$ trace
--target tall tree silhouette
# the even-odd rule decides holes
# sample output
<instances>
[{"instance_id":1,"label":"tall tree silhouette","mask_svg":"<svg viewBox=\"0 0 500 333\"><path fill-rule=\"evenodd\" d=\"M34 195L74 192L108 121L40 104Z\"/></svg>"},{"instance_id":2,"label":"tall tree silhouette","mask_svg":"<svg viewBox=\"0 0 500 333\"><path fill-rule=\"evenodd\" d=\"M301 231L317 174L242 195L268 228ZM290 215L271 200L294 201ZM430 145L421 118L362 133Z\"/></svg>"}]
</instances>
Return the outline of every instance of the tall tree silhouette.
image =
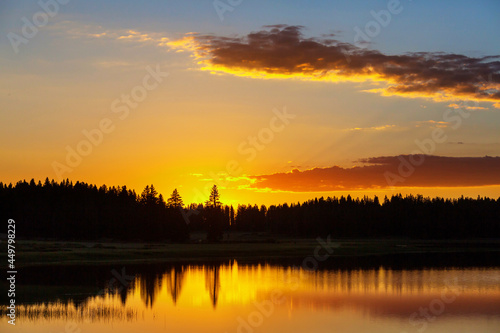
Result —
<instances>
[{"instance_id":1,"label":"tall tree silhouette","mask_svg":"<svg viewBox=\"0 0 500 333\"><path fill-rule=\"evenodd\" d=\"M231 227L234 225L235 217L234 209L232 205L230 207L230 212L229 223Z\"/></svg>"},{"instance_id":2,"label":"tall tree silhouette","mask_svg":"<svg viewBox=\"0 0 500 333\"><path fill-rule=\"evenodd\" d=\"M205 210L204 208L205 221L207 229L207 240L211 242L216 242L221 241L223 237L224 221L224 213L222 209L220 199L220 195L218 191L217 185L214 185L211 190L211 192L208 201L207 199Z\"/></svg>"},{"instance_id":3,"label":"tall tree silhouette","mask_svg":"<svg viewBox=\"0 0 500 333\"><path fill-rule=\"evenodd\" d=\"M170 197L167 201L167 206L170 208L181 208L184 206L183 201L177 189L176 190L175 188Z\"/></svg>"},{"instance_id":4,"label":"tall tree silhouette","mask_svg":"<svg viewBox=\"0 0 500 333\"><path fill-rule=\"evenodd\" d=\"M144 204L154 204L158 203L158 193L155 188L153 184L151 184L151 186L146 185L146 186L141 194L140 198L140 202Z\"/></svg>"},{"instance_id":5,"label":"tall tree silhouette","mask_svg":"<svg viewBox=\"0 0 500 333\"><path fill-rule=\"evenodd\" d=\"M207 206L217 207L221 205L220 199L220 195L218 191L217 185L213 185L213 186L211 189L210 195L208 200L206 203Z\"/></svg>"}]
</instances>

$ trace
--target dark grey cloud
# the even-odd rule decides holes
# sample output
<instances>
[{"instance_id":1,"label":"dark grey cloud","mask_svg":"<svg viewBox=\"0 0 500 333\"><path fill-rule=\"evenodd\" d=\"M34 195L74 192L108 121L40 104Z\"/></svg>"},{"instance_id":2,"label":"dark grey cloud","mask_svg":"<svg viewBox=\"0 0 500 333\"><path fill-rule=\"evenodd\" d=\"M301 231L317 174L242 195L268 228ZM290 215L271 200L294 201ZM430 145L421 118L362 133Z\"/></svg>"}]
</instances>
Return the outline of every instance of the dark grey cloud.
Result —
<instances>
[{"instance_id":1,"label":"dark grey cloud","mask_svg":"<svg viewBox=\"0 0 500 333\"><path fill-rule=\"evenodd\" d=\"M393 186L426 187L456 187L500 185L500 157L448 157L428 155L401 155L395 156L372 157L360 160L365 165L348 168L336 166L325 168L318 168L302 171L295 169L290 172L255 176L249 177L255 181L252 187L262 189L268 188L274 190L305 192L370 189L381 189Z\"/></svg>"},{"instance_id":2,"label":"dark grey cloud","mask_svg":"<svg viewBox=\"0 0 500 333\"><path fill-rule=\"evenodd\" d=\"M229 37L210 35L188 35L195 43L195 50L209 68L240 75L246 75L253 72L267 75L278 74L286 76L300 75L306 78L332 80L369 80L384 81L388 85L377 91L383 94L411 97L426 97L438 100L451 99L486 101L493 102L500 108L500 56L496 55L473 58L464 55L435 52L418 52L399 55L386 55L378 51L358 47L350 43L341 42L332 35L315 38L306 38L302 32L304 27L281 24L266 26L260 31L252 32L245 36Z\"/></svg>"}]
</instances>

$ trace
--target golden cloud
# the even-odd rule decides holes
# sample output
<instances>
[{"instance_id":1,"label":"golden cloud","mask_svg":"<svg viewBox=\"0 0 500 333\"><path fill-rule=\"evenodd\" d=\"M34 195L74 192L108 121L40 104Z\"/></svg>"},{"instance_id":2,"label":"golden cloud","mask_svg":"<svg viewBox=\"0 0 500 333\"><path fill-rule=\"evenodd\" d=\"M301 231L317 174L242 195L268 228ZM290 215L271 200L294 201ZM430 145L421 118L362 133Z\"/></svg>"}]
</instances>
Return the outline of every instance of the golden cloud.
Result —
<instances>
[{"instance_id":1,"label":"golden cloud","mask_svg":"<svg viewBox=\"0 0 500 333\"><path fill-rule=\"evenodd\" d=\"M307 38L303 36L301 26L275 25L266 27L262 30L238 37L228 37L190 33L180 40L168 42L171 47L191 50L205 71L262 79L295 79L335 82L355 81L383 84L385 87L365 91L378 93L384 96L400 96L412 98L426 98L436 101L459 100L469 100L495 103L496 108L500 103L500 56L490 56L475 58L457 54L423 52L400 55L386 55L377 51L362 48L330 38Z\"/></svg>"}]
</instances>

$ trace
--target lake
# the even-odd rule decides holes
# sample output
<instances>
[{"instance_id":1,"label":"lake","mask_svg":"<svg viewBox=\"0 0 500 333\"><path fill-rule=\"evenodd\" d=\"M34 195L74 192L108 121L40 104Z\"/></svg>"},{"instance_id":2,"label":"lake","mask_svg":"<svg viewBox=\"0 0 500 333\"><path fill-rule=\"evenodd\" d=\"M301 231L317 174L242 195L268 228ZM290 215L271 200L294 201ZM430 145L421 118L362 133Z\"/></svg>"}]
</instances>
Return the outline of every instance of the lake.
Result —
<instances>
[{"instance_id":1,"label":"lake","mask_svg":"<svg viewBox=\"0 0 500 333\"><path fill-rule=\"evenodd\" d=\"M17 287L17 318L15 327L7 324L6 305L2 306L1 332L76 332L280 332L399 332L467 332L500 333L500 267L439 267L395 268L390 265L375 267L335 267L329 266L305 269L289 263L243 263L233 260L220 263L105 266L75 266L27 267L19 272L20 281Z\"/></svg>"}]
</instances>

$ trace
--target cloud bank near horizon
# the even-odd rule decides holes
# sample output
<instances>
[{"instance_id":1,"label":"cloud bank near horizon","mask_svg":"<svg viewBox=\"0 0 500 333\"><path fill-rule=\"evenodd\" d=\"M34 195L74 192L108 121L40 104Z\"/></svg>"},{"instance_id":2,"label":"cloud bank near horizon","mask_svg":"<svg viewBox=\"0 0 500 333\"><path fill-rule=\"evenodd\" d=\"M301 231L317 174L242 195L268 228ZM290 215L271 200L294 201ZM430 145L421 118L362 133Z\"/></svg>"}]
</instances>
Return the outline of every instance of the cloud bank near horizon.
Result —
<instances>
[{"instance_id":1,"label":"cloud bank near horizon","mask_svg":"<svg viewBox=\"0 0 500 333\"><path fill-rule=\"evenodd\" d=\"M248 177L253 181L249 188L258 189L265 189L277 191L306 192L340 191L351 190L381 189L395 187L463 187L500 185L500 157L449 157L429 155L399 155L367 158L357 161L366 165L347 168L336 166L324 168L316 168L302 171L295 169L290 172L253 176Z\"/></svg>"}]
</instances>

